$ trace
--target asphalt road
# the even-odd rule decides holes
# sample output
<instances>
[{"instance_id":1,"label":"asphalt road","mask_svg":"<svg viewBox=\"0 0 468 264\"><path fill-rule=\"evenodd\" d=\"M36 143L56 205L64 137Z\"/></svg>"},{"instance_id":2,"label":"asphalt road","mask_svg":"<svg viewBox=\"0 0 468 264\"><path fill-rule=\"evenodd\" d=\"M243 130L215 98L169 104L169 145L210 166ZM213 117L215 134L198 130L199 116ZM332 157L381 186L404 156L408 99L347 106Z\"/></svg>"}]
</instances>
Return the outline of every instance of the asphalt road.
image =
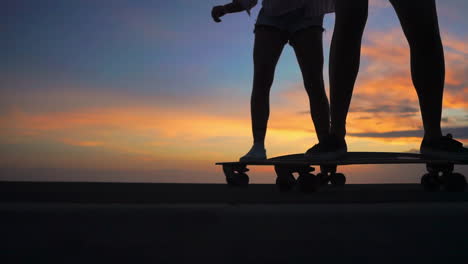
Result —
<instances>
[{"instance_id":1,"label":"asphalt road","mask_svg":"<svg viewBox=\"0 0 468 264\"><path fill-rule=\"evenodd\" d=\"M75 186L75 196L48 196L56 199L33 201L11 197L12 193L21 193L21 189L11 189L9 198L4 192L0 204L0 257L3 263L194 263L361 263L468 263L468 210L467 193L425 193L415 185L378 185L346 186L340 189L326 189L314 194L280 193L271 185L251 186L246 189L226 189L224 185L170 185L152 187L172 192L173 197L168 194L152 196L152 200L136 202L131 199L137 190L135 186L119 186L122 196L129 196L119 202L102 199L94 202L83 198L91 189ZM119 196L108 189L101 189L101 195ZM224 196L220 198L218 194L224 192ZM206 197L212 197L211 203ZM36 195L41 193L37 188Z\"/></svg>"}]
</instances>

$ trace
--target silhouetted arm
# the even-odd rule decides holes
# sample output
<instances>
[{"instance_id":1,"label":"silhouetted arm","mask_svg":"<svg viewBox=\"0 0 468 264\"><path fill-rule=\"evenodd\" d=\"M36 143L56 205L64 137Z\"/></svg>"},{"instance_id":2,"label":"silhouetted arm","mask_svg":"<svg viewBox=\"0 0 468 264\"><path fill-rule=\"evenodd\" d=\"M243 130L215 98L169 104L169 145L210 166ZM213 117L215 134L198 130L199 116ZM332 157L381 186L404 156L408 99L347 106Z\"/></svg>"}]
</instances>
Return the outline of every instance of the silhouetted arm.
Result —
<instances>
[{"instance_id":1,"label":"silhouetted arm","mask_svg":"<svg viewBox=\"0 0 468 264\"><path fill-rule=\"evenodd\" d=\"M221 17L229 13L235 13L244 11L248 11L248 13L250 9L257 4L257 0L241 1L243 0L235 0L231 3L229 3L225 5L222 5L213 7L212 12L211 12L213 20L216 22L221 22L220 17Z\"/></svg>"},{"instance_id":2,"label":"silhouetted arm","mask_svg":"<svg viewBox=\"0 0 468 264\"><path fill-rule=\"evenodd\" d=\"M250 16L250 11L253 7L257 5L258 1L259 0L233 0L233 4L234 2L237 6L238 5L242 6L242 9L246 11Z\"/></svg>"}]
</instances>

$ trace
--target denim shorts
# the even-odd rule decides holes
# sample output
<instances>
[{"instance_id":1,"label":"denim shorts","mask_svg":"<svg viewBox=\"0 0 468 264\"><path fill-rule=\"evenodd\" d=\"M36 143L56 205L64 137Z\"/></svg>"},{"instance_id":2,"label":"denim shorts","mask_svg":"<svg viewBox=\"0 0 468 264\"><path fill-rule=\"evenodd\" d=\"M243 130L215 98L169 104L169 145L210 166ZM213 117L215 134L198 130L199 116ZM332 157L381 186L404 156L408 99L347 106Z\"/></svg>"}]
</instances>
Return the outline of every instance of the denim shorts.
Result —
<instances>
[{"instance_id":1,"label":"denim shorts","mask_svg":"<svg viewBox=\"0 0 468 264\"><path fill-rule=\"evenodd\" d=\"M319 27L323 30L323 23L324 15L318 16L305 16L305 8L300 8L292 11L280 16L270 16L266 14L262 8L259 13L255 26L265 26L277 28L290 34L294 34L298 31L311 27Z\"/></svg>"}]
</instances>

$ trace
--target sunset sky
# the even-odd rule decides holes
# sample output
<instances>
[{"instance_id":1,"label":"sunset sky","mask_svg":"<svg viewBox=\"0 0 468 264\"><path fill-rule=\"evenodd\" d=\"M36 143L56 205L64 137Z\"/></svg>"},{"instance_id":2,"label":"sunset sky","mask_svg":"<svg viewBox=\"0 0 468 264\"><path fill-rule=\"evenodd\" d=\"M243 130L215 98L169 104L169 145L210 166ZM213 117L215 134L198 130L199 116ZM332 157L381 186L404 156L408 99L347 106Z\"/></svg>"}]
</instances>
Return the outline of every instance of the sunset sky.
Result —
<instances>
[{"instance_id":1,"label":"sunset sky","mask_svg":"<svg viewBox=\"0 0 468 264\"><path fill-rule=\"evenodd\" d=\"M222 23L214 23L210 16L212 6L229 2L218 0L80 0L74 1L52 0L5 0L0 11L0 180L59 180L171 182L223 182L223 176L219 167L214 166L215 161L234 161L247 152L252 143L250 125L249 105L252 75L253 26L260 6L254 7L251 18L245 12L225 16ZM370 12L362 49L362 62L348 120L348 146L350 151L397 151L402 152L418 150L422 134L419 106L409 73L409 49L393 10L387 0L370 0ZM271 96L271 114L266 143L268 157L302 152L317 143L298 66L292 48L287 46L280 60ZM468 81L465 76L468 72L468 18L468 0L438 0L437 4L447 66L443 119L444 133L450 132L468 146ZM423 166L359 166L346 168L349 182L416 182L423 172ZM324 42L327 68L330 41L333 30L334 14L326 15ZM268 168L257 168L257 179L252 169L252 182L274 182L274 173ZM466 166L458 171L468 172ZM325 81L328 74L325 66Z\"/></svg>"}]
</instances>

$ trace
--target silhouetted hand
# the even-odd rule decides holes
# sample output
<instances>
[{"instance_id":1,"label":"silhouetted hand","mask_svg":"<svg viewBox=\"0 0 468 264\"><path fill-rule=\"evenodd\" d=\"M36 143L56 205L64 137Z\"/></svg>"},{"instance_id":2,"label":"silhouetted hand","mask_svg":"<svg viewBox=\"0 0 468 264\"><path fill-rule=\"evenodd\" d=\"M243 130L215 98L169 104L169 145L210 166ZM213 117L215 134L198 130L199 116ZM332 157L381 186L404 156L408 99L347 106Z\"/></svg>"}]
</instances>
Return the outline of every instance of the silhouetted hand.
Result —
<instances>
[{"instance_id":1,"label":"silhouetted hand","mask_svg":"<svg viewBox=\"0 0 468 264\"><path fill-rule=\"evenodd\" d=\"M221 21L220 17L224 16L227 12L226 13L226 8L223 6L214 6L211 13L213 20L218 23L221 22Z\"/></svg>"}]
</instances>

